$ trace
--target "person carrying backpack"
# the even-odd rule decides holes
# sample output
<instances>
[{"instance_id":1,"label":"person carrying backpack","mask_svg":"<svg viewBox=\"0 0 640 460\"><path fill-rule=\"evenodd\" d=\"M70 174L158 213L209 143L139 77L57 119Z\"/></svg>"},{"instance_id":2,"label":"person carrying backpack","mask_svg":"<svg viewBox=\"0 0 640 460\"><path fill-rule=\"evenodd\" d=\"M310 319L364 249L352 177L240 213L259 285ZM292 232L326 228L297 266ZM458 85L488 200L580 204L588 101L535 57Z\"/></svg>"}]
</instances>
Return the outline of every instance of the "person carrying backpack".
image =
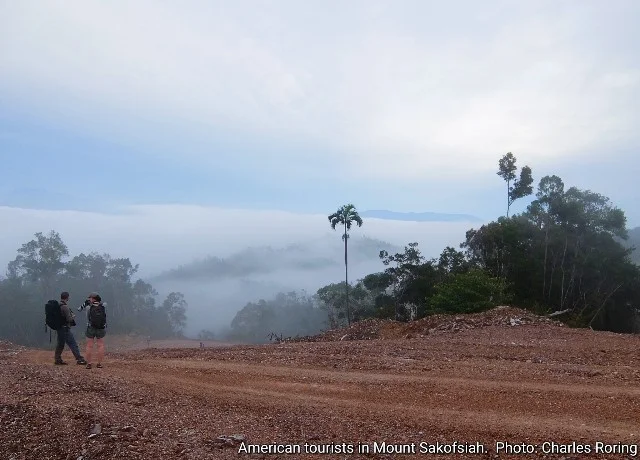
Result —
<instances>
[{"instance_id":1,"label":"person carrying backpack","mask_svg":"<svg viewBox=\"0 0 640 460\"><path fill-rule=\"evenodd\" d=\"M91 293L85 304L88 308L87 318L88 320L86 333L85 334L87 338L86 355L87 362L86 366L87 370L92 368L92 353L95 342L97 345L97 368L102 368L102 361L104 357L104 338L106 334L106 313L105 306L102 302L101 297L96 293Z\"/></svg>"},{"instance_id":2,"label":"person carrying backpack","mask_svg":"<svg viewBox=\"0 0 640 460\"><path fill-rule=\"evenodd\" d=\"M74 316L68 306L69 293L65 291L61 293L60 302L54 300L50 300L45 307L46 317L46 324L57 333L57 342L54 354L54 365L66 365L66 362L62 360L62 354L65 344L67 344L75 357L77 364L82 365L88 363L80 353L78 345L70 328L76 324Z\"/></svg>"}]
</instances>

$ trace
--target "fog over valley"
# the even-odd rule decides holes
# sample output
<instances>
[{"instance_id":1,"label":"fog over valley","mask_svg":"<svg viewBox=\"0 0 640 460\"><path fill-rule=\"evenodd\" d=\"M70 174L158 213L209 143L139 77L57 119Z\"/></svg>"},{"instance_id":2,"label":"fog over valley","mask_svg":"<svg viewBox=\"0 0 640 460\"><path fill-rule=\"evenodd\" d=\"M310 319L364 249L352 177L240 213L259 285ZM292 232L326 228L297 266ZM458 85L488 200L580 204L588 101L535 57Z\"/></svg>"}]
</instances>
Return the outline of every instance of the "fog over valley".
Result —
<instances>
[{"instance_id":1,"label":"fog over valley","mask_svg":"<svg viewBox=\"0 0 640 460\"><path fill-rule=\"evenodd\" d=\"M259 211L192 206L166 205L162 206L132 206L115 213L40 210L0 207L0 221L15 223L6 228L0 244L0 260L4 266L16 257L16 250L37 232L58 231L72 256L82 253L106 253L115 258L123 257L140 266L137 274L157 290L159 303L171 292L182 292L188 305L185 335L193 336L204 328L216 332L228 327L235 314L247 303L270 298L280 292L305 291L311 295L324 285L344 281L344 247L339 227L333 232L325 215L299 214L276 211ZM349 281L353 282L368 274L386 269L378 256L383 249L393 253L402 251L406 244L416 241L425 258L437 257L446 246L458 247L469 229L482 225L477 222L413 222L367 218L361 228L354 228L349 239ZM446 219L448 215L444 214L436 218Z\"/></svg>"}]
</instances>

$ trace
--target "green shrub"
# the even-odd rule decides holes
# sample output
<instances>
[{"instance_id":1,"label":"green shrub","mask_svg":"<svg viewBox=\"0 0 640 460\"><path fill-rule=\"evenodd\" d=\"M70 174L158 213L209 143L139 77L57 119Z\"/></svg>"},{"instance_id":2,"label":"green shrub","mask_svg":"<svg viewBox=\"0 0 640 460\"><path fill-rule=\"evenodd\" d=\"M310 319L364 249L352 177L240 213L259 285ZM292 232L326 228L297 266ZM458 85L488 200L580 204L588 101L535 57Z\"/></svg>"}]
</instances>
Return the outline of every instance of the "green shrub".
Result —
<instances>
[{"instance_id":1,"label":"green shrub","mask_svg":"<svg viewBox=\"0 0 640 460\"><path fill-rule=\"evenodd\" d=\"M483 270L472 270L468 272L455 274L442 283L436 285L436 293L427 300L427 310L431 313L474 313L484 311L510 301L511 297L508 292L508 286L503 280L493 277Z\"/></svg>"}]
</instances>

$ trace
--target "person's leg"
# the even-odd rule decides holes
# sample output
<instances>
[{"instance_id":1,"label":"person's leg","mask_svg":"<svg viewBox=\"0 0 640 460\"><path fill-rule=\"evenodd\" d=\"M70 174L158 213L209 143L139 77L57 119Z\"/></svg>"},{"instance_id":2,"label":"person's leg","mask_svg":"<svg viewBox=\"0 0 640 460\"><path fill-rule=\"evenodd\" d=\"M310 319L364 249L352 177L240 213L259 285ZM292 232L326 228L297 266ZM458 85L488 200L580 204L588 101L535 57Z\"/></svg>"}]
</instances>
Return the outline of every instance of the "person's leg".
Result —
<instances>
[{"instance_id":1,"label":"person's leg","mask_svg":"<svg viewBox=\"0 0 640 460\"><path fill-rule=\"evenodd\" d=\"M87 364L84 358L81 354L78 345L74 336L71 330L69 329L66 334L66 343L71 350L78 364Z\"/></svg>"},{"instance_id":2,"label":"person's leg","mask_svg":"<svg viewBox=\"0 0 640 460\"><path fill-rule=\"evenodd\" d=\"M56 331L57 339L56 347L54 354L54 359L56 364L61 364L63 363L61 355L65 345L66 339L65 329L66 328L62 327Z\"/></svg>"},{"instance_id":3,"label":"person's leg","mask_svg":"<svg viewBox=\"0 0 640 460\"><path fill-rule=\"evenodd\" d=\"M101 364L104 358L104 336L96 339L97 343L98 350L97 351L97 358L98 366L101 367Z\"/></svg>"},{"instance_id":4,"label":"person's leg","mask_svg":"<svg viewBox=\"0 0 640 460\"><path fill-rule=\"evenodd\" d=\"M87 328L86 335L87 340L85 358L89 366L92 362L92 352L94 340L94 337L92 333L91 334L91 329Z\"/></svg>"}]
</instances>

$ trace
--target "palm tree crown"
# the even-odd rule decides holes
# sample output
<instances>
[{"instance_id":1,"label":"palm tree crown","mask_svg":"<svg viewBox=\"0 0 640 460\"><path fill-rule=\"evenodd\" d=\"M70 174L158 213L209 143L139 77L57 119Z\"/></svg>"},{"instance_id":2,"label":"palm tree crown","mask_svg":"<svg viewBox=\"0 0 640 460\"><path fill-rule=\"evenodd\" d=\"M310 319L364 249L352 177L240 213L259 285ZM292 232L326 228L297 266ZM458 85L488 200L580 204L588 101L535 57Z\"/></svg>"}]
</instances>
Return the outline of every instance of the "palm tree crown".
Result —
<instances>
[{"instance_id":1,"label":"palm tree crown","mask_svg":"<svg viewBox=\"0 0 640 460\"><path fill-rule=\"evenodd\" d=\"M338 209L334 214L327 216L331 226L334 231L337 225L344 225L344 230L343 239L348 238L348 232L351 228L353 223L356 223L361 228L363 221L353 204L347 204Z\"/></svg>"}]
</instances>

